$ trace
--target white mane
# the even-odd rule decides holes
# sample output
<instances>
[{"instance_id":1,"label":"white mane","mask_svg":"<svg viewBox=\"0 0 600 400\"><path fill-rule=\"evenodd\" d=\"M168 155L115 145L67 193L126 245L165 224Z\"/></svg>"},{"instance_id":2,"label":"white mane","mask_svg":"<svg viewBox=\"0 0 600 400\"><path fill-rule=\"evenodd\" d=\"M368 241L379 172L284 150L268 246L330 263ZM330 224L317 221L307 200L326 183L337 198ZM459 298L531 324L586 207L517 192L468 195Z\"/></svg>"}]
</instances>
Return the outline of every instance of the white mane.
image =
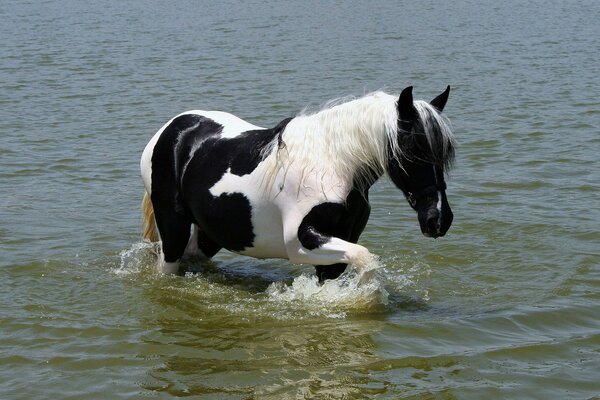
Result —
<instances>
[{"instance_id":1,"label":"white mane","mask_svg":"<svg viewBox=\"0 0 600 400\"><path fill-rule=\"evenodd\" d=\"M300 170L302 176L311 173L334 176L346 181L354 179L360 186L373 178L370 174L374 173L378 176L387 171L390 153L399 159L402 153L397 137L398 133L398 115L397 106L398 96L392 95L380 91L308 115L302 114L292 119L283 130L278 149L275 142L270 149L266 149L269 155L265 159L267 184L270 188L277 173L282 169L287 173L290 167ZM442 128L443 146L452 147L453 140L446 120L430 105L423 101L415 101L415 108L424 121L424 127L430 146L438 146L437 141L430 132L435 127L428 121L433 118L435 124Z\"/></svg>"}]
</instances>

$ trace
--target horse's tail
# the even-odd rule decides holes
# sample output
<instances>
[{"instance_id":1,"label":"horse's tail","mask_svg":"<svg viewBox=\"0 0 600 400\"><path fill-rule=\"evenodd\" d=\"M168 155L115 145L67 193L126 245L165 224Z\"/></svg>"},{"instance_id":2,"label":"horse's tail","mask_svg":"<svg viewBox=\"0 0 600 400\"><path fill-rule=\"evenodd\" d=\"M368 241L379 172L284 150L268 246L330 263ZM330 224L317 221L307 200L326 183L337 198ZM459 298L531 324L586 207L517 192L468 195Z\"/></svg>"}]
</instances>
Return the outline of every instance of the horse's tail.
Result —
<instances>
[{"instance_id":1,"label":"horse's tail","mask_svg":"<svg viewBox=\"0 0 600 400\"><path fill-rule=\"evenodd\" d=\"M157 228L155 220L154 211L152 203L150 197L146 191L142 201L142 234L143 238L151 242L157 242L159 239Z\"/></svg>"}]
</instances>

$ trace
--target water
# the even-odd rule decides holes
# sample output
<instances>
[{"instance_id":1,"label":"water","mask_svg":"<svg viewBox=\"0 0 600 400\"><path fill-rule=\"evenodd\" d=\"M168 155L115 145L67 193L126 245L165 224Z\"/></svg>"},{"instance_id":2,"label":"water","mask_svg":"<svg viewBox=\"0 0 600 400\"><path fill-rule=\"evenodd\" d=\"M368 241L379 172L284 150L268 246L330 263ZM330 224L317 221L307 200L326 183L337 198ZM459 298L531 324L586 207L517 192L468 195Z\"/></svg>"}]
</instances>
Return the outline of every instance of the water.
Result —
<instances>
[{"instance_id":1,"label":"water","mask_svg":"<svg viewBox=\"0 0 600 400\"><path fill-rule=\"evenodd\" d=\"M2 398L163 398L250 399L344 398L411 399L550 398L588 399L600 397L600 209L598 204L600 89L600 5L593 1L419 2L242 2L93 2L13 2L0 5L0 128L0 391ZM371 192L373 213L361 241L382 259L375 281L365 286L351 273L319 289L310 268L271 260L261 261L223 253L207 264L190 262L187 277L163 277L153 273L151 250L139 241L141 186L137 164L145 143L166 120L189 108L228 110L261 126L270 126L300 110L344 95L358 95L381 88L394 92L413 84L416 98L432 99L449 84L453 87L446 110L460 143L456 165L448 180L448 195L456 217L448 236L434 241L421 236L414 213L388 181L382 180Z\"/></svg>"}]
</instances>

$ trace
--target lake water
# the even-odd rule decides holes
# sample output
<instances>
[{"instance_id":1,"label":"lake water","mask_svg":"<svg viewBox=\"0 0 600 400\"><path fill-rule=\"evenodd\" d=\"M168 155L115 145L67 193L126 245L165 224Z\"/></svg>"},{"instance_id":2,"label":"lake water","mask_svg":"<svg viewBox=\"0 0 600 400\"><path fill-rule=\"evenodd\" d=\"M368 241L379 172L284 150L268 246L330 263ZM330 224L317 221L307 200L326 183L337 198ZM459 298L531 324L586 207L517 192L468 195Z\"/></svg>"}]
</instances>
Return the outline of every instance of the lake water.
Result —
<instances>
[{"instance_id":1,"label":"lake water","mask_svg":"<svg viewBox=\"0 0 600 400\"><path fill-rule=\"evenodd\" d=\"M0 397L4 399L120 399L189 397L207 399L482 399L597 399L600 395L600 60L600 2L585 1L321 2L201 2L113 1L85 2L67 1L4 2L0 7ZM381 257L384 267L369 285L360 285L352 275L318 288L311 267L220 253L211 264L188 265L197 272L180 278L156 275L148 246L139 240L142 188L137 162L148 139L170 117L192 108L227 110L257 125L271 126L303 109L346 95L359 95L382 88L395 93L413 84L415 97L430 100L450 84L452 90L446 110L459 143L456 165L448 179L448 196L456 217L447 236L436 241L421 236L416 217L398 191L385 178L371 190L372 216L360 242Z\"/></svg>"}]
</instances>

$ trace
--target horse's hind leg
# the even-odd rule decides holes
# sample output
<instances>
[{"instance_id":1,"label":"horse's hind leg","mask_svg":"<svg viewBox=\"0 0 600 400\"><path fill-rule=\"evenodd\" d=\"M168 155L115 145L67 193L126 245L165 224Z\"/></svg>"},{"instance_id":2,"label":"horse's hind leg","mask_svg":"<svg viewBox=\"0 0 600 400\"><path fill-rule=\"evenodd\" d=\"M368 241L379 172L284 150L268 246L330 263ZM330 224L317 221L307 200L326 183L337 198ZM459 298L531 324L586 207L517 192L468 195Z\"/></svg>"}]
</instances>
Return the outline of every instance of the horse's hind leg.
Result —
<instances>
[{"instance_id":1,"label":"horse's hind leg","mask_svg":"<svg viewBox=\"0 0 600 400\"><path fill-rule=\"evenodd\" d=\"M222 249L222 247L216 243L206 235L203 231L199 231L197 239L198 248L206 258L212 258L216 253Z\"/></svg>"},{"instance_id":2,"label":"horse's hind leg","mask_svg":"<svg viewBox=\"0 0 600 400\"><path fill-rule=\"evenodd\" d=\"M212 258L222 247L216 243L206 235L206 233L202 231L198 225L194 224L192 236L185 250L185 255L200 255L207 258Z\"/></svg>"},{"instance_id":3,"label":"horse's hind leg","mask_svg":"<svg viewBox=\"0 0 600 400\"><path fill-rule=\"evenodd\" d=\"M179 270L179 264L187 246L190 236L191 223L188 217L184 213L169 209L165 210L155 206L155 215L158 229L162 243L162 256L161 271L166 274L177 274Z\"/></svg>"}]
</instances>

